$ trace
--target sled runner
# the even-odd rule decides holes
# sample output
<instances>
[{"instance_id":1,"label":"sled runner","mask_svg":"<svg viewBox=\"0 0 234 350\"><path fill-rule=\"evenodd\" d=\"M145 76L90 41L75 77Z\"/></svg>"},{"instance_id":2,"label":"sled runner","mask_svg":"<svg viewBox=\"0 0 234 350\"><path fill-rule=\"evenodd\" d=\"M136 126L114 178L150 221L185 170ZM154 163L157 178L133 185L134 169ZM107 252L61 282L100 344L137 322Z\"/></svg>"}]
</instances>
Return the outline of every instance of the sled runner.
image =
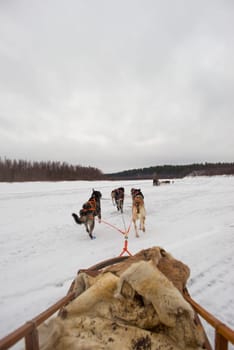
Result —
<instances>
[{"instance_id":1,"label":"sled runner","mask_svg":"<svg viewBox=\"0 0 234 350\"><path fill-rule=\"evenodd\" d=\"M186 283L190 272L187 266L173 257L163 249L159 247L145 249L132 256L121 256L100 262L86 269L80 269L72 283L66 296L48 309L7 336L0 341L0 350L9 349L20 340L25 338L25 350L72 349L88 348L93 349L130 349L134 350L153 349L185 349L228 350L228 342L234 343L234 331L229 328L206 311L191 298L186 287ZM200 317L208 323L215 330L215 343L212 347L201 322ZM56 317L50 317L56 313Z\"/></svg>"}]
</instances>

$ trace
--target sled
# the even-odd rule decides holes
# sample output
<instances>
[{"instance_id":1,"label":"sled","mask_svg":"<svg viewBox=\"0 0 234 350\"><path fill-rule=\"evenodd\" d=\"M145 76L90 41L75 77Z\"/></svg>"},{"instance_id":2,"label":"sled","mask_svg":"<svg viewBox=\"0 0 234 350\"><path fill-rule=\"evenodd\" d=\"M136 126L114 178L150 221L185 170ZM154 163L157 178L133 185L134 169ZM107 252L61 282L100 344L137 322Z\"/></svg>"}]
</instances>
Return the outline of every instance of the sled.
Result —
<instances>
[{"instance_id":1,"label":"sled","mask_svg":"<svg viewBox=\"0 0 234 350\"><path fill-rule=\"evenodd\" d=\"M75 280L73 280L66 296L40 314L0 340L0 350L4 350L9 349L24 338L25 344L25 350L39 350L38 327L40 325L56 313L58 316L62 316L65 305L66 307L75 297L74 286ZM204 349L209 350L228 350L228 344L230 343L234 344L234 331L217 319L192 299L187 289L184 289L184 297L190 304L194 308L196 320L201 327L204 333L205 339ZM96 276L105 268L124 261L124 260L129 258L129 256L119 256L119 257L108 259L86 269L82 269L78 271L77 275L83 272L87 273L91 276ZM213 328L215 336L213 346L210 344L203 325L201 319Z\"/></svg>"}]
</instances>

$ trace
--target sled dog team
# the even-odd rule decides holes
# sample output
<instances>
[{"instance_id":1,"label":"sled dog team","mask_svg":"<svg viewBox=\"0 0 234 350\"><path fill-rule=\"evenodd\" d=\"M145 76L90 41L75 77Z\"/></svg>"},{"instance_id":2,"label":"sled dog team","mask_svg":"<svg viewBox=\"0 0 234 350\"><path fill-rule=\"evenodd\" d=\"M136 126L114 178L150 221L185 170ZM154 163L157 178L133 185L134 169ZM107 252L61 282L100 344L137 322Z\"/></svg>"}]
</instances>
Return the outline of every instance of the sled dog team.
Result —
<instances>
[{"instance_id":1,"label":"sled dog team","mask_svg":"<svg viewBox=\"0 0 234 350\"><path fill-rule=\"evenodd\" d=\"M102 196L101 192L93 189L92 193L90 197L87 202L85 202L79 212L79 215L75 213L71 213L73 218L77 224L84 224L86 231L91 239L94 239L93 231L95 226L95 218L96 216L101 223L101 200ZM144 203L144 196L140 189L133 188L131 189L132 207L132 221L134 226L136 237L139 237L139 234L137 226L137 222L139 219L139 229L145 232L145 221L146 213ZM115 188L111 193L111 199L113 204L119 212L123 213L123 207L124 203L125 191L123 187Z\"/></svg>"}]
</instances>

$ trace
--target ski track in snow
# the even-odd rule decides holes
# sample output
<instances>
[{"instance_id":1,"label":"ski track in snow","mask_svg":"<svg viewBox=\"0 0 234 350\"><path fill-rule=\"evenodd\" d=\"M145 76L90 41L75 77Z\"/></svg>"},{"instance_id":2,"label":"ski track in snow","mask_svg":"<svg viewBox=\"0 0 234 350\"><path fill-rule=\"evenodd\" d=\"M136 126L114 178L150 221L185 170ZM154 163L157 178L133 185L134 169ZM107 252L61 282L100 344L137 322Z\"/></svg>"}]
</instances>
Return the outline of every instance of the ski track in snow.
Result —
<instances>
[{"instance_id":1,"label":"ski track in snow","mask_svg":"<svg viewBox=\"0 0 234 350\"><path fill-rule=\"evenodd\" d=\"M65 295L77 271L82 268L86 268L99 262L119 255L122 251L124 244L124 235L117 230L125 232L131 223L131 200L130 191L132 187L141 188L145 196L146 216L146 233L140 233L140 238L136 239L132 224L129 231L128 248L132 255L140 250L159 245L190 267L191 273L187 285L192 298L230 327L234 328L234 248L234 225L233 210L234 177L209 177L205 178L188 178L177 180L171 185L152 186L152 181L96 182L35 183L17 184L0 184L0 209L3 214L0 225L0 270L3 282L0 294L1 317L0 322L0 338L33 317ZM92 188L102 190L102 219L116 228L111 227L104 222L95 224L95 234L97 239L91 241L85 231L84 227L74 223L70 213L74 211L78 213L83 203L89 198ZM122 185L125 189L124 215L119 214L112 204L110 194L112 189ZM214 339L212 331L205 323L204 326L210 339ZM229 344L229 350L234 348Z\"/></svg>"}]
</instances>

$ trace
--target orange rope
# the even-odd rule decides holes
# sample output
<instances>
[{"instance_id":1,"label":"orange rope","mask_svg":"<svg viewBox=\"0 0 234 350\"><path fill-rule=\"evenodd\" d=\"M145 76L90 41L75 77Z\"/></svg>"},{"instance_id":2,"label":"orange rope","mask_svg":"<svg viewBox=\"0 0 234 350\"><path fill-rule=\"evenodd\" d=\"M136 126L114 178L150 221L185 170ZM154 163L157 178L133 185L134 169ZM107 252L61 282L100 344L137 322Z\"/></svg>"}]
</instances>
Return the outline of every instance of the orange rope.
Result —
<instances>
[{"instance_id":1,"label":"orange rope","mask_svg":"<svg viewBox=\"0 0 234 350\"><path fill-rule=\"evenodd\" d=\"M127 232L122 230L111 224L107 222L102 219L101 218L101 222L105 223L106 224L118 231L124 235L128 234L130 230L131 224L131 222L127 231Z\"/></svg>"},{"instance_id":2,"label":"orange rope","mask_svg":"<svg viewBox=\"0 0 234 350\"><path fill-rule=\"evenodd\" d=\"M124 246L121 253L120 254L121 257L125 252L129 255L131 256L133 255L129 252L128 247L128 233L129 233L132 222L133 221L131 221L127 230L128 231L123 231L118 228L115 226L101 219L100 222L102 222L106 224L123 234L125 239L124 244Z\"/></svg>"},{"instance_id":3,"label":"orange rope","mask_svg":"<svg viewBox=\"0 0 234 350\"><path fill-rule=\"evenodd\" d=\"M121 257L125 252L129 255L131 256L133 255L129 252L128 247L128 236L126 235L125 237L124 246L121 253L120 254Z\"/></svg>"}]
</instances>

